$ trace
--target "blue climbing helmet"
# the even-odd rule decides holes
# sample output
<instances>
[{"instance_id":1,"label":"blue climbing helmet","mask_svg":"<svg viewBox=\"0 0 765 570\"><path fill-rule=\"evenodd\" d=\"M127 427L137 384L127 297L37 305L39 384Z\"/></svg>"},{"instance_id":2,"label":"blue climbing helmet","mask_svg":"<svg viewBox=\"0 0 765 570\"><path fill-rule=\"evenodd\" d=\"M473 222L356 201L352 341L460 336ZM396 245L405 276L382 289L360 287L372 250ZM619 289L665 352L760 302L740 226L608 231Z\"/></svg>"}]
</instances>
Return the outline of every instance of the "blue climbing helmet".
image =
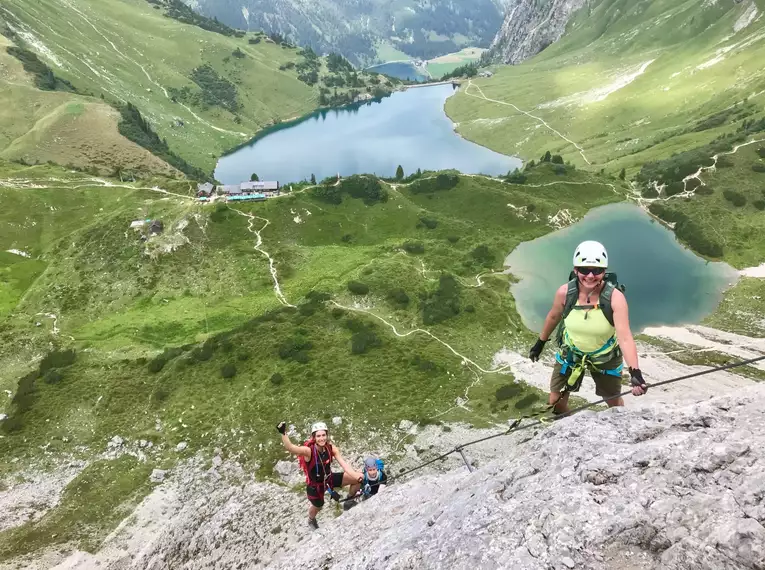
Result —
<instances>
[{"instance_id":1,"label":"blue climbing helmet","mask_svg":"<svg viewBox=\"0 0 765 570\"><path fill-rule=\"evenodd\" d=\"M363 485L364 485L363 489L366 495L366 489L367 485L371 482L373 483L381 480L383 474L384 468L384 463L382 459L373 457L368 457L365 461L364 472L363 474L364 478ZM378 474L376 480L370 480L368 474L368 469L376 468Z\"/></svg>"}]
</instances>

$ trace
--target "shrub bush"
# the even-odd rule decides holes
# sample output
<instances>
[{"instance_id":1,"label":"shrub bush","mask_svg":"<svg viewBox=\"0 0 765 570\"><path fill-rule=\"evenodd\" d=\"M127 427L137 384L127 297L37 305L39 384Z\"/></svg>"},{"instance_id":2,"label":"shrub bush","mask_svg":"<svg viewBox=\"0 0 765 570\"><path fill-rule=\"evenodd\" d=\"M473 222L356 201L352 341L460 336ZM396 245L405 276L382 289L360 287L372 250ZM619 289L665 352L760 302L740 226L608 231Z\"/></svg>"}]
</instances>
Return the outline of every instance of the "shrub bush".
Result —
<instances>
[{"instance_id":1,"label":"shrub bush","mask_svg":"<svg viewBox=\"0 0 765 570\"><path fill-rule=\"evenodd\" d=\"M502 386L495 391L495 397L497 401L502 401L510 399L515 397L521 394L523 390L522 386L518 384L507 384Z\"/></svg>"},{"instance_id":2,"label":"shrub bush","mask_svg":"<svg viewBox=\"0 0 765 570\"><path fill-rule=\"evenodd\" d=\"M532 393L525 396L521 399L516 402L514 407L517 409L524 409L529 407L535 403L540 399L538 395L534 393Z\"/></svg>"},{"instance_id":3,"label":"shrub bush","mask_svg":"<svg viewBox=\"0 0 765 570\"><path fill-rule=\"evenodd\" d=\"M490 250L487 245L479 245L470 254L473 258L475 260L482 265L487 266L493 265L495 260L494 254Z\"/></svg>"},{"instance_id":4,"label":"shrub bush","mask_svg":"<svg viewBox=\"0 0 765 570\"><path fill-rule=\"evenodd\" d=\"M724 190L723 193L724 198L735 206L738 207L743 207L746 203L746 198L741 194L737 192L730 190Z\"/></svg>"},{"instance_id":5,"label":"shrub bush","mask_svg":"<svg viewBox=\"0 0 765 570\"><path fill-rule=\"evenodd\" d=\"M277 373L272 374L270 378L270 382L274 385L279 385L283 383L284 381L282 374L281 374L277 372Z\"/></svg>"},{"instance_id":6,"label":"shrub bush","mask_svg":"<svg viewBox=\"0 0 765 570\"><path fill-rule=\"evenodd\" d=\"M47 354L41 361L39 365L39 375L42 376L49 370L53 368L63 368L69 366L75 362L76 358L76 353L72 348L67 350L61 351L55 350Z\"/></svg>"},{"instance_id":7,"label":"shrub bush","mask_svg":"<svg viewBox=\"0 0 765 570\"><path fill-rule=\"evenodd\" d=\"M393 304L405 306L409 304L410 299L406 292L401 288L393 288L388 294L388 298Z\"/></svg>"},{"instance_id":8,"label":"shrub bush","mask_svg":"<svg viewBox=\"0 0 765 570\"><path fill-rule=\"evenodd\" d=\"M426 325L433 325L444 321L460 313L460 292L458 284L453 276L448 274L440 276L439 285L436 290L425 295L421 303L423 315L423 323Z\"/></svg>"},{"instance_id":9,"label":"shrub bush","mask_svg":"<svg viewBox=\"0 0 765 570\"><path fill-rule=\"evenodd\" d=\"M157 373L161 371L167 362L168 361L161 356L163 355L159 355L151 360L148 365L148 371L152 373Z\"/></svg>"},{"instance_id":10,"label":"shrub bush","mask_svg":"<svg viewBox=\"0 0 765 570\"><path fill-rule=\"evenodd\" d=\"M59 371L55 369L50 369L44 374L43 378L44 382L48 384L58 384L63 378L63 374Z\"/></svg>"},{"instance_id":11,"label":"shrub bush","mask_svg":"<svg viewBox=\"0 0 765 570\"><path fill-rule=\"evenodd\" d=\"M280 343L278 349L278 353L281 359L294 359L297 354L301 352L304 352L313 348L313 344L302 336L294 336Z\"/></svg>"},{"instance_id":12,"label":"shrub bush","mask_svg":"<svg viewBox=\"0 0 765 570\"><path fill-rule=\"evenodd\" d=\"M420 217L419 219L422 225L429 229L435 229L438 225L438 221L434 219L425 217Z\"/></svg>"},{"instance_id":13,"label":"shrub bush","mask_svg":"<svg viewBox=\"0 0 765 570\"><path fill-rule=\"evenodd\" d=\"M355 281L350 281L347 283L347 287L350 292L355 295L365 295L369 293L369 286L361 282Z\"/></svg>"},{"instance_id":14,"label":"shrub bush","mask_svg":"<svg viewBox=\"0 0 765 570\"><path fill-rule=\"evenodd\" d=\"M756 209L761 211L765 209L765 200L754 200L752 204Z\"/></svg>"},{"instance_id":15,"label":"shrub bush","mask_svg":"<svg viewBox=\"0 0 765 570\"><path fill-rule=\"evenodd\" d=\"M703 185L705 186L700 186L695 190L695 194L698 195L705 196L712 195L714 192L713 188L708 185Z\"/></svg>"},{"instance_id":16,"label":"shrub bush","mask_svg":"<svg viewBox=\"0 0 765 570\"><path fill-rule=\"evenodd\" d=\"M765 164L753 164L751 168L754 172L763 173L765 173Z\"/></svg>"},{"instance_id":17,"label":"shrub bush","mask_svg":"<svg viewBox=\"0 0 765 570\"><path fill-rule=\"evenodd\" d=\"M430 193L448 190L456 186L460 180L458 175L450 173L442 173L432 178L421 179L413 183L409 187L409 191L413 194Z\"/></svg>"},{"instance_id":18,"label":"shrub bush","mask_svg":"<svg viewBox=\"0 0 765 570\"><path fill-rule=\"evenodd\" d=\"M509 173L508 174L505 179L508 183L519 184L524 184L527 180L527 176L520 171L516 168L513 172Z\"/></svg>"},{"instance_id":19,"label":"shrub bush","mask_svg":"<svg viewBox=\"0 0 765 570\"><path fill-rule=\"evenodd\" d=\"M237 372L236 367L234 363L229 362L224 365L221 369L221 377L225 379L233 378Z\"/></svg>"},{"instance_id":20,"label":"shrub bush","mask_svg":"<svg viewBox=\"0 0 765 570\"><path fill-rule=\"evenodd\" d=\"M424 253L425 249L423 244L419 242L415 242L407 241L401 247L408 253L413 254L419 254Z\"/></svg>"}]
</instances>

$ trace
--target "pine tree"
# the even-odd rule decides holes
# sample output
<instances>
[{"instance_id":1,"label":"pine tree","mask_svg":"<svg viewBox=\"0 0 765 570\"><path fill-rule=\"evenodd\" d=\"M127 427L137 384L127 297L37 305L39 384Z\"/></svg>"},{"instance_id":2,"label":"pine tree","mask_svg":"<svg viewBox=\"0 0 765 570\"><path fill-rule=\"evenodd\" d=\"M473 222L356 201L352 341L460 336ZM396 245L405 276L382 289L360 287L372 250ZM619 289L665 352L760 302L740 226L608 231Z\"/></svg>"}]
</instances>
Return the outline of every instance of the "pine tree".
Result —
<instances>
[{"instance_id":1,"label":"pine tree","mask_svg":"<svg viewBox=\"0 0 765 570\"><path fill-rule=\"evenodd\" d=\"M316 185L316 179L314 174L312 172L310 179L312 185Z\"/></svg>"},{"instance_id":2,"label":"pine tree","mask_svg":"<svg viewBox=\"0 0 765 570\"><path fill-rule=\"evenodd\" d=\"M401 165L398 165L395 176L397 180L402 180L404 177L404 173L403 169Z\"/></svg>"},{"instance_id":3,"label":"pine tree","mask_svg":"<svg viewBox=\"0 0 765 570\"><path fill-rule=\"evenodd\" d=\"M251 176L250 181L259 181L259 178L257 174L256 173L252 173Z\"/></svg>"},{"instance_id":4,"label":"pine tree","mask_svg":"<svg viewBox=\"0 0 765 570\"><path fill-rule=\"evenodd\" d=\"M626 176L626 172L625 168L622 168L620 173L619 175L619 179L623 181L625 180Z\"/></svg>"}]
</instances>

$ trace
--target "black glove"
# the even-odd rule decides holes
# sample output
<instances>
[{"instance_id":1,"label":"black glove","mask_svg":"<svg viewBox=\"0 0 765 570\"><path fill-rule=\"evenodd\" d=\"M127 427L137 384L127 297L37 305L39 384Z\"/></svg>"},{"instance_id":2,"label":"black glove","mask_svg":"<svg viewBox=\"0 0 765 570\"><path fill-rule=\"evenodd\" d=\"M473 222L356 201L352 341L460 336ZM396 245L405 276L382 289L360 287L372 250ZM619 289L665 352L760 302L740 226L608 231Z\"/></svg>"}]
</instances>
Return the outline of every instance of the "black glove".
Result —
<instances>
[{"instance_id":1,"label":"black glove","mask_svg":"<svg viewBox=\"0 0 765 570\"><path fill-rule=\"evenodd\" d=\"M643 378L642 373L640 369L634 368L636 369L631 368L629 369L630 375L630 382L633 389L633 395L638 396L647 393L648 388ZM643 392L640 394L634 394L634 388L640 388Z\"/></svg>"},{"instance_id":2,"label":"black glove","mask_svg":"<svg viewBox=\"0 0 765 570\"><path fill-rule=\"evenodd\" d=\"M529 350L529 357L532 361L536 362L541 354L547 341L542 340L538 339L533 347Z\"/></svg>"},{"instance_id":3,"label":"black glove","mask_svg":"<svg viewBox=\"0 0 765 570\"><path fill-rule=\"evenodd\" d=\"M286 433L286 422L282 421L276 426L277 431L283 435Z\"/></svg>"}]
</instances>

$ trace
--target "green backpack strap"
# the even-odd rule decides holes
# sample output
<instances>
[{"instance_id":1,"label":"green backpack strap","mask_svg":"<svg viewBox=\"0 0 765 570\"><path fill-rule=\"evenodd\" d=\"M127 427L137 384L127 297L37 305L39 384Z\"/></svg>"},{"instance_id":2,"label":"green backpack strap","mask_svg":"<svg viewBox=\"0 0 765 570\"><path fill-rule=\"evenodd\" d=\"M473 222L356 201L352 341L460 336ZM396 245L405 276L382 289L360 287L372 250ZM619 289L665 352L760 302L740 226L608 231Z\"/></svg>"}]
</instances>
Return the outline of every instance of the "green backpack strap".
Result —
<instances>
[{"instance_id":1,"label":"green backpack strap","mask_svg":"<svg viewBox=\"0 0 765 570\"><path fill-rule=\"evenodd\" d=\"M623 285L618 283L617 277L615 273L607 273L605 277L605 284L599 298L599 302L600 308L604 315L612 326L614 326L613 316L612 299L613 292L617 289L624 293L627 288Z\"/></svg>"},{"instance_id":2,"label":"green backpack strap","mask_svg":"<svg viewBox=\"0 0 765 570\"><path fill-rule=\"evenodd\" d=\"M558 327L557 332L556 339L558 346L562 346L563 342L564 322L566 318L570 313L572 311L578 300L578 280L573 272L572 272L569 277L568 285L564 307Z\"/></svg>"}]
</instances>

